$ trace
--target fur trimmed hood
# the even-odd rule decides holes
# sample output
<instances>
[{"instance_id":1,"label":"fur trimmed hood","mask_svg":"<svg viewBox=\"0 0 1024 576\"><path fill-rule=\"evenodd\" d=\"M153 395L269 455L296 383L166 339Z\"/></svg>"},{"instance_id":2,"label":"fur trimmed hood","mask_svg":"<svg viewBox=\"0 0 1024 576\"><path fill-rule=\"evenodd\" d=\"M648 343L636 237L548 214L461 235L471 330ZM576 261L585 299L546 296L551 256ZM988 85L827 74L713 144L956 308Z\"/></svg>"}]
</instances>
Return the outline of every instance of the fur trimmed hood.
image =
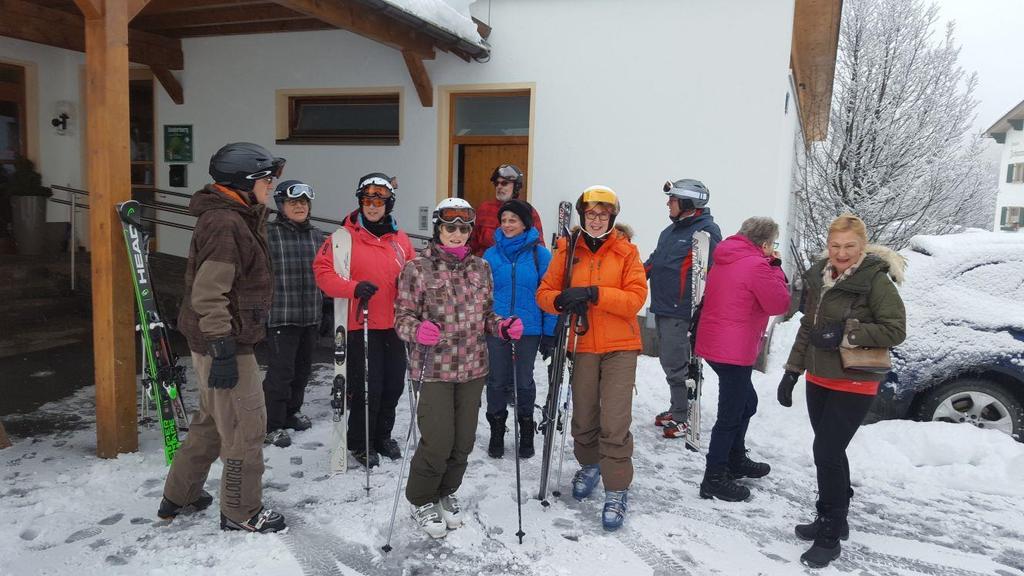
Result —
<instances>
[{"instance_id":1,"label":"fur trimmed hood","mask_svg":"<svg viewBox=\"0 0 1024 576\"><path fill-rule=\"evenodd\" d=\"M902 255L888 247L882 245L872 244L868 244L865 248L865 258L873 256L883 261L887 268L887 273L896 285L901 285L905 279L907 264L907 259ZM822 252L820 257L827 262L828 258L828 251L827 249Z\"/></svg>"}]
</instances>

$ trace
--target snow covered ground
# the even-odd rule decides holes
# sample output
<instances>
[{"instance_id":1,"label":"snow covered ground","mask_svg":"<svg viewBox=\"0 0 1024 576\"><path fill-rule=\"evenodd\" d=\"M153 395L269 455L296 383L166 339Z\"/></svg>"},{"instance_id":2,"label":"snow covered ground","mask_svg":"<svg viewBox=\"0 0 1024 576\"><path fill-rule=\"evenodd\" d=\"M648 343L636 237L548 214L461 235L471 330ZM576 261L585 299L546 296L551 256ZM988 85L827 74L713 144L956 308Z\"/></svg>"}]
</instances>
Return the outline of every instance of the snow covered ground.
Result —
<instances>
[{"instance_id":1,"label":"snow covered ground","mask_svg":"<svg viewBox=\"0 0 1024 576\"><path fill-rule=\"evenodd\" d=\"M565 496L545 510L536 499L540 457L523 461L523 545L517 542L514 460L486 457L486 424L481 413L480 433L460 494L467 517L466 525L440 541L430 541L417 530L402 499L390 556L382 556L399 463L387 461L372 472L370 497L365 495L363 470L356 467L341 477L327 477L330 368L320 365L307 395L306 413L315 420L312 430L294 434L292 447L266 449L265 500L286 514L290 528L277 536L220 532L216 507L166 524L155 517L166 470L157 431L143 428L140 452L105 461L94 456L92 388L41 409L46 412L83 415L79 429L22 440L0 454L0 574L184 574L196 575L309 574L515 574L554 576L716 574L805 574L797 558L807 546L794 537L791 526L812 516L815 484L810 432L802 396L787 410L773 400L781 364L797 326L792 321L776 328L769 375L755 374L761 402L747 436L753 457L772 463L772 474L760 480L743 480L753 490L753 501L738 503L701 500L697 493L704 459L685 450L681 442L662 439L652 424L654 415L666 406L668 394L657 359L641 356L634 407L635 476L626 526L616 534L605 534L600 527L600 497L580 504ZM862 428L849 450L856 492L850 515L851 537L840 560L821 574L1024 575L1024 446L997 432L940 423L884 422ZM709 369L704 402L706 441L716 413L717 382ZM403 398L395 436L408 425L408 405ZM221 468L215 464L206 488L216 495ZM575 467L569 451L562 476L563 490Z\"/></svg>"}]
</instances>

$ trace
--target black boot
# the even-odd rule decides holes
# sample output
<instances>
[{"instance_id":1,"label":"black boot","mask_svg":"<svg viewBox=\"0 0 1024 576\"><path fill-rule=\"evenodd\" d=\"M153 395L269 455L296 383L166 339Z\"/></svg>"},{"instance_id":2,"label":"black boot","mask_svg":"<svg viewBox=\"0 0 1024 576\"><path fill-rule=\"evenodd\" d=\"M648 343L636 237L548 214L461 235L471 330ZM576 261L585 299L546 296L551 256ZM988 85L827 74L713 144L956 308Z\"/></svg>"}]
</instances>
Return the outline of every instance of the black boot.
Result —
<instances>
[{"instance_id":1,"label":"black boot","mask_svg":"<svg viewBox=\"0 0 1024 576\"><path fill-rule=\"evenodd\" d=\"M812 568L825 568L831 561L835 560L840 556L841 550L839 535L839 523L840 519L845 525L845 511L830 509L822 507L823 514L819 516L817 521L819 525L818 534L811 548L801 555L801 562L805 565Z\"/></svg>"},{"instance_id":2,"label":"black boot","mask_svg":"<svg viewBox=\"0 0 1024 576\"><path fill-rule=\"evenodd\" d=\"M734 502L746 500L750 497L750 490L736 482L726 469L714 470L709 468L705 470L705 474L700 486L700 494L701 498L710 499L715 498L726 501Z\"/></svg>"},{"instance_id":3,"label":"black boot","mask_svg":"<svg viewBox=\"0 0 1024 576\"><path fill-rule=\"evenodd\" d=\"M529 458L535 455L534 442L534 438L536 427L534 420L532 416L519 418L519 431L520 435L519 448L519 458Z\"/></svg>"},{"instance_id":4,"label":"black boot","mask_svg":"<svg viewBox=\"0 0 1024 576\"><path fill-rule=\"evenodd\" d=\"M798 538L807 541L812 541L817 538L821 530L821 520L824 514L822 505L819 501L816 505L817 513L814 521L810 523L797 525L795 528L795 533ZM849 527L846 518L846 512L844 509L841 514L837 514L835 522L838 538L842 540L848 540L849 536Z\"/></svg>"},{"instance_id":5,"label":"black boot","mask_svg":"<svg viewBox=\"0 0 1024 576\"><path fill-rule=\"evenodd\" d=\"M504 436L506 429L505 423L508 415L507 410L494 414L485 414L490 426L491 432L488 449L488 455L493 458L501 458L504 453Z\"/></svg>"},{"instance_id":6,"label":"black boot","mask_svg":"<svg viewBox=\"0 0 1024 576\"><path fill-rule=\"evenodd\" d=\"M728 471L735 479L744 478L760 478L769 474L771 468L769 464L762 462L758 462L751 460L744 452L739 454L731 456L728 466Z\"/></svg>"}]
</instances>

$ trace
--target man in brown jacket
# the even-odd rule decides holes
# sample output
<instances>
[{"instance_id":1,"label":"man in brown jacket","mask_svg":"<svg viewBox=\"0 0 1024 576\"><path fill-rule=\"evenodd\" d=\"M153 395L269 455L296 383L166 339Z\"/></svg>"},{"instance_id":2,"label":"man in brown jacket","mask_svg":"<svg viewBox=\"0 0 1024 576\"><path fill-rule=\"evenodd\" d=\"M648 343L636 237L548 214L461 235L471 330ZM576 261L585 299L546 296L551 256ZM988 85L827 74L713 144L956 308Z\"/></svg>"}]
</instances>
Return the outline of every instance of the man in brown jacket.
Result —
<instances>
[{"instance_id":1,"label":"man in brown jacket","mask_svg":"<svg viewBox=\"0 0 1024 576\"><path fill-rule=\"evenodd\" d=\"M202 509L212 504L212 496L202 489L214 459L221 458L224 465L220 490L221 529L271 533L285 528L284 516L263 506L261 480L264 469L262 453L267 418L263 392L253 346L263 339L272 296L273 279L264 230L267 203L273 180L280 176L285 161L253 143L235 143L224 146L211 159L209 172L215 181L193 195L189 211L198 218L190 246L185 279L186 287L178 321L180 330L188 342L199 383L199 409L192 419L188 436L173 459L158 514L163 519L173 518L185 508Z\"/></svg>"}]
</instances>

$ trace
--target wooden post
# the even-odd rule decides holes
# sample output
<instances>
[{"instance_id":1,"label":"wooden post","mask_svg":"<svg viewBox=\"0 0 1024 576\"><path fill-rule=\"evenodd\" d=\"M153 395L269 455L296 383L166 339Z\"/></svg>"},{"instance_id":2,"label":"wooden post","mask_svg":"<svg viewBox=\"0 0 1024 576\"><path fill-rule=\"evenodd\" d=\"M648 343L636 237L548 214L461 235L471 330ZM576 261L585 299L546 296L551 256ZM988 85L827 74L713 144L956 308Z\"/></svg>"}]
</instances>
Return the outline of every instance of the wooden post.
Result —
<instances>
[{"instance_id":1,"label":"wooden post","mask_svg":"<svg viewBox=\"0 0 1024 576\"><path fill-rule=\"evenodd\" d=\"M134 298L121 226L115 212L116 203L131 199L129 137L129 79L128 40L129 0L75 0L85 15L88 175L93 315L97 426L97 454L104 458L114 458L120 453L138 450L137 425L134 327L135 323Z\"/></svg>"},{"instance_id":2,"label":"wooden post","mask_svg":"<svg viewBox=\"0 0 1024 576\"><path fill-rule=\"evenodd\" d=\"M0 422L0 449L8 448L12 445L6 432L2 422Z\"/></svg>"}]
</instances>

